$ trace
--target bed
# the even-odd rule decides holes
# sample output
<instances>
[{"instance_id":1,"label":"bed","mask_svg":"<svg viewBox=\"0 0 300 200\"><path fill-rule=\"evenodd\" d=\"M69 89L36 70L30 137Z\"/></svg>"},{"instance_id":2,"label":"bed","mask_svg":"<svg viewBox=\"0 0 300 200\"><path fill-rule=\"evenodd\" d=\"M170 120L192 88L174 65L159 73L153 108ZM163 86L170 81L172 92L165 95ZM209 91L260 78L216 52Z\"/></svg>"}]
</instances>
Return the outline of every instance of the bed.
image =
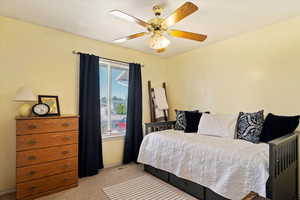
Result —
<instances>
[{"instance_id":1,"label":"bed","mask_svg":"<svg viewBox=\"0 0 300 200\"><path fill-rule=\"evenodd\" d=\"M274 200L291 200L297 198L298 180L298 138L298 133L292 133L268 143L254 144L240 140L226 140L210 136L199 136L195 134L177 132L173 130L175 122L164 122L150 123L146 124L146 135L141 146L138 161L144 165L147 172L202 200L223 200L228 199L239 200L244 195L252 190L262 195Z\"/></svg>"}]
</instances>

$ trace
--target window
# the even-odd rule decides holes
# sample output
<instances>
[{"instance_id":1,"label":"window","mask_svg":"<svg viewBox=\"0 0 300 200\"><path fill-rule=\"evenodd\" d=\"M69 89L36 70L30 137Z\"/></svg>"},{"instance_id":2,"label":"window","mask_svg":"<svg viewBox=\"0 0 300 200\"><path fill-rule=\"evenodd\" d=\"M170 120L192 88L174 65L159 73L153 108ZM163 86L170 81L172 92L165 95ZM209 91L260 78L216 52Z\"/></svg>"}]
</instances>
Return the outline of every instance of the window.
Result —
<instances>
[{"instance_id":1,"label":"window","mask_svg":"<svg viewBox=\"0 0 300 200\"><path fill-rule=\"evenodd\" d=\"M129 69L128 65L112 62L104 61L100 61L100 94L101 116L101 130L102 136L107 137L117 135L124 135L126 130L126 119L127 109L128 87L128 83Z\"/></svg>"}]
</instances>

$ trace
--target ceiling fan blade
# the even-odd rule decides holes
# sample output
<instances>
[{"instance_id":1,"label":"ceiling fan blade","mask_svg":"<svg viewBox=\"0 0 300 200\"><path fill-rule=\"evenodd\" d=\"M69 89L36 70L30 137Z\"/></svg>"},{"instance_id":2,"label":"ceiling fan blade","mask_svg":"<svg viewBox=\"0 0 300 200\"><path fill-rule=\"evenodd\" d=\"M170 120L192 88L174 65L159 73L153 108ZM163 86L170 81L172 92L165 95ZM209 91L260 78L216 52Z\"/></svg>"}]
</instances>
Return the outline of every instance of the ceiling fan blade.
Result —
<instances>
[{"instance_id":1,"label":"ceiling fan blade","mask_svg":"<svg viewBox=\"0 0 300 200\"><path fill-rule=\"evenodd\" d=\"M147 28L149 25L149 24L142 20L128 14L122 11L118 10L114 10L110 11L110 13L111 14L122 19L127 20L127 21L136 23L142 26Z\"/></svg>"},{"instance_id":2,"label":"ceiling fan blade","mask_svg":"<svg viewBox=\"0 0 300 200\"><path fill-rule=\"evenodd\" d=\"M204 41L207 37L207 35L200 34L189 32L177 30L171 29L173 30L169 30L168 33L170 35L176 37L188 39L198 41Z\"/></svg>"},{"instance_id":3,"label":"ceiling fan blade","mask_svg":"<svg viewBox=\"0 0 300 200\"><path fill-rule=\"evenodd\" d=\"M141 37L149 33L145 32L140 32L142 33L138 33L128 36L114 40L115 43L120 43L136 38Z\"/></svg>"},{"instance_id":4,"label":"ceiling fan blade","mask_svg":"<svg viewBox=\"0 0 300 200\"><path fill-rule=\"evenodd\" d=\"M167 25L169 27L180 21L191 14L198 10L198 7L194 4L190 2L186 2L168 17L164 20L163 24Z\"/></svg>"},{"instance_id":5,"label":"ceiling fan blade","mask_svg":"<svg viewBox=\"0 0 300 200\"><path fill-rule=\"evenodd\" d=\"M158 53L162 53L166 51L166 48L160 48L162 49L157 49L156 52Z\"/></svg>"}]
</instances>

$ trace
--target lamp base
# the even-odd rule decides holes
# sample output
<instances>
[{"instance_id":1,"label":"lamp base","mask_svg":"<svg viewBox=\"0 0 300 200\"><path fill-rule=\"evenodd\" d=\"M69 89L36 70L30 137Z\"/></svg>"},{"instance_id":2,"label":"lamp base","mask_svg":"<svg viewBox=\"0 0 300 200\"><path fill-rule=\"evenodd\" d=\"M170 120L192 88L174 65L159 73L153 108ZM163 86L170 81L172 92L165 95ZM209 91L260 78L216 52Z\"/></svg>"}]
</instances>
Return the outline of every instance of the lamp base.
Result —
<instances>
[{"instance_id":1,"label":"lamp base","mask_svg":"<svg viewBox=\"0 0 300 200\"><path fill-rule=\"evenodd\" d=\"M32 110L32 109L31 105L27 104L22 104L19 108L19 115L22 117L27 117L31 116Z\"/></svg>"}]
</instances>

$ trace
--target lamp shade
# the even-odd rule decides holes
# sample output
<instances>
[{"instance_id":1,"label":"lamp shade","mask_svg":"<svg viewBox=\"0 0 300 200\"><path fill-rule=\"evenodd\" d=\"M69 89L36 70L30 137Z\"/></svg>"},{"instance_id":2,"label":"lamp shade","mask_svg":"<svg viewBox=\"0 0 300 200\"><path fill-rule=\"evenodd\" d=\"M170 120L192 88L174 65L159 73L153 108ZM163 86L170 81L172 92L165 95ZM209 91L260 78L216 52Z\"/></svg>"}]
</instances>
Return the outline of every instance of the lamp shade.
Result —
<instances>
[{"instance_id":1,"label":"lamp shade","mask_svg":"<svg viewBox=\"0 0 300 200\"><path fill-rule=\"evenodd\" d=\"M23 87L19 89L16 96L15 101L23 102L27 102L25 101L29 102L36 101L36 98L31 89L24 87Z\"/></svg>"},{"instance_id":2,"label":"lamp shade","mask_svg":"<svg viewBox=\"0 0 300 200\"><path fill-rule=\"evenodd\" d=\"M170 43L170 41L164 36L160 34L154 33L156 34L152 35L149 41L149 44L150 48L158 50L156 49L159 49L166 48Z\"/></svg>"}]
</instances>

